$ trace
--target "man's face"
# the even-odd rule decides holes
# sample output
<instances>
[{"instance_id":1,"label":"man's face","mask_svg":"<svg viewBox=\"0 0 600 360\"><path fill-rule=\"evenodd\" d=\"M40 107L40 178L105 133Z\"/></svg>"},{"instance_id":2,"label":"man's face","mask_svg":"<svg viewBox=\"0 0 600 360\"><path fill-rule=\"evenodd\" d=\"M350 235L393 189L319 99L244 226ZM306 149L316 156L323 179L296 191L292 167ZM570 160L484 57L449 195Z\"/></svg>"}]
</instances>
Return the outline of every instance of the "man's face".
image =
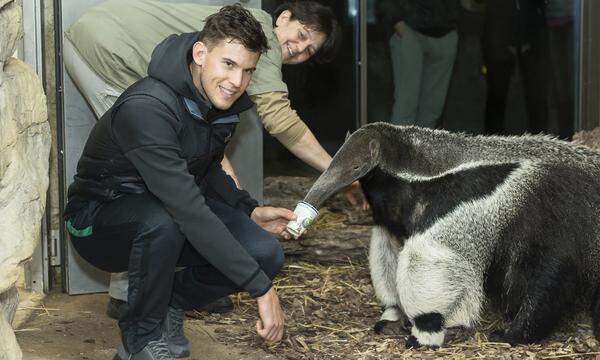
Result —
<instances>
[{"instance_id":1,"label":"man's face","mask_svg":"<svg viewBox=\"0 0 600 360\"><path fill-rule=\"evenodd\" d=\"M251 51L246 48L237 40L227 39L220 42L210 49L202 42L198 42L194 45L193 52L194 61L201 69L197 75L192 72L195 84L199 89L216 108L222 110L228 109L242 94L247 88L261 53Z\"/></svg>"},{"instance_id":2,"label":"man's face","mask_svg":"<svg viewBox=\"0 0 600 360\"><path fill-rule=\"evenodd\" d=\"M276 26L274 30L282 50L282 62L285 64L298 64L306 61L318 51L326 40L325 33L315 31L304 25L297 20L290 20L291 14L288 10L282 12L276 21Z\"/></svg>"}]
</instances>

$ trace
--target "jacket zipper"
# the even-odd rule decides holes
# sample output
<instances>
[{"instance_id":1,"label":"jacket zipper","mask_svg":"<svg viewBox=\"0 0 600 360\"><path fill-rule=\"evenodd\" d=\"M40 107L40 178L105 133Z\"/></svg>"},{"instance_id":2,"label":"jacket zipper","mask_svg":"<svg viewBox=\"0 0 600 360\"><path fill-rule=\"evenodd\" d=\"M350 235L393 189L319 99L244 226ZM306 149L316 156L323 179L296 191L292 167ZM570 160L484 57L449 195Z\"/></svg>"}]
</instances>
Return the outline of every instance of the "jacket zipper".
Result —
<instances>
[{"instance_id":1,"label":"jacket zipper","mask_svg":"<svg viewBox=\"0 0 600 360\"><path fill-rule=\"evenodd\" d=\"M209 131L208 148L208 153L211 158L212 158L212 148L211 150L212 142L212 138L213 126L210 122L209 124Z\"/></svg>"}]
</instances>

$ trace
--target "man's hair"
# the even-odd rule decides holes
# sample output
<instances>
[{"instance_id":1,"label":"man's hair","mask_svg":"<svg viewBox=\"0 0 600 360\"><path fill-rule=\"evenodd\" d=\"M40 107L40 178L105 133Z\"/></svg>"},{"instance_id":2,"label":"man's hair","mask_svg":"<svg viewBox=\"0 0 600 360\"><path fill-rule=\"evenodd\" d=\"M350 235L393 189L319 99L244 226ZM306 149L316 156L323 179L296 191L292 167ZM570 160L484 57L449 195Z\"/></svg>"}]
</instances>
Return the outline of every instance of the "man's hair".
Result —
<instances>
[{"instance_id":1,"label":"man's hair","mask_svg":"<svg viewBox=\"0 0 600 360\"><path fill-rule=\"evenodd\" d=\"M239 4L222 7L218 12L211 15L206 18L204 27L199 36L199 40L205 43L209 49L217 45L224 40L230 39L238 41L251 52L260 53L265 53L269 48L266 36L259 21L255 19L253 15Z\"/></svg>"},{"instance_id":2,"label":"man's hair","mask_svg":"<svg viewBox=\"0 0 600 360\"><path fill-rule=\"evenodd\" d=\"M336 54L341 40L341 33L339 25L335 16L331 8L316 1L306 1L292 0L284 3L277 7L273 13L274 27L275 22L282 12L288 10L292 14L290 20L296 20L311 30L320 32L326 35L326 39L322 46L313 57L316 62L325 63L332 61Z\"/></svg>"}]
</instances>

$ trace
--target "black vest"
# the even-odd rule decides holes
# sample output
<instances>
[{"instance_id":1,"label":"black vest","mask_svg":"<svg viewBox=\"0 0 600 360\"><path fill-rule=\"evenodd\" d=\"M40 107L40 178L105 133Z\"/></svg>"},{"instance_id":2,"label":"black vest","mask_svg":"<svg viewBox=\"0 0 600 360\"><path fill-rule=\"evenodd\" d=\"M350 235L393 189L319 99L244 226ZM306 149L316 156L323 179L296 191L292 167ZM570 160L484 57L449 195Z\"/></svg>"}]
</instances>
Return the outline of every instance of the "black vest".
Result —
<instances>
[{"instance_id":1,"label":"black vest","mask_svg":"<svg viewBox=\"0 0 600 360\"><path fill-rule=\"evenodd\" d=\"M224 154L225 147L231 138L239 119L238 113L251 107L251 102L241 102L242 106L235 106L226 111L210 111L204 116L195 102L176 94L172 89L160 81L147 76L132 85L119 97L115 103L100 119L91 132L78 165L74 183L69 187L68 198L75 196L85 199L93 199L103 201L110 200L124 193L133 193L146 191L142 178L131 162L125 157L119 146L111 137L111 126L117 111L122 104L130 99L140 97L150 97L164 105L174 116L178 122L176 129L182 150L182 156L187 162L190 173L195 176L197 182L202 188L202 179L212 166L219 166Z\"/></svg>"}]
</instances>

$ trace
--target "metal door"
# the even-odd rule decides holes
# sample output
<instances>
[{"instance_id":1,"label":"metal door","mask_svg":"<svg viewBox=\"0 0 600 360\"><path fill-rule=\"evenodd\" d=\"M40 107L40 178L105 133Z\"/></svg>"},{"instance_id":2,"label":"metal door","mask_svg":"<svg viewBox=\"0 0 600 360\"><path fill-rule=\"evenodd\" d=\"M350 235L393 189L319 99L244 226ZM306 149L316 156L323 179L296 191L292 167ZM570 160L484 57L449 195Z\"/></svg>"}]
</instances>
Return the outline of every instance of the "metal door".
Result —
<instances>
[{"instance_id":1,"label":"metal door","mask_svg":"<svg viewBox=\"0 0 600 360\"><path fill-rule=\"evenodd\" d=\"M72 182L77 163L88 135L96 120L91 110L64 69L61 58L57 57L56 73L58 89L57 100L58 142L61 149L59 156L60 167L61 205L63 209L67 186ZM228 154L242 185L258 200L262 202L262 188L263 182L262 165L262 127L254 110L245 113L228 150ZM61 262L63 290L71 294L79 294L106 291L110 275L95 268L79 257L72 247L66 236L66 230L61 228L61 240L63 257ZM62 51L62 33L80 16L89 8L103 1L101 0L55 0L56 22L57 44L57 54ZM204 0L161 0L167 2L191 2L210 5L225 5L239 2L232 0L226 1ZM260 7L260 0L240 1L247 7Z\"/></svg>"}]
</instances>

